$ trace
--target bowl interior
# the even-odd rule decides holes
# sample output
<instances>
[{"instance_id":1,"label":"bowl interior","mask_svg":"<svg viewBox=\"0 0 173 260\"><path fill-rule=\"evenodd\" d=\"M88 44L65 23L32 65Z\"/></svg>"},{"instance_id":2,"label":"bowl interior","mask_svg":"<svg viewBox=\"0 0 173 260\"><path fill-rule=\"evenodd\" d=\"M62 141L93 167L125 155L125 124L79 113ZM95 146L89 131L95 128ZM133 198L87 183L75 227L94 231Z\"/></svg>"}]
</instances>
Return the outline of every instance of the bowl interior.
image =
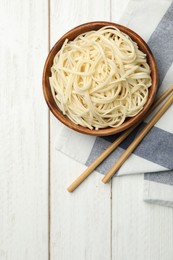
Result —
<instances>
[{"instance_id":1,"label":"bowl interior","mask_svg":"<svg viewBox=\"0 0 173 260\"><path fill-rule=\"evenodd\" d=\"M55 116L59 120L64 124L70 128L81 133L98 136L110 135L118 133L128 128L136 123L143 118L146 113L150 107L154 100L157 89L158 81L158 76L156 64L153 55L151 51L143 39L137 34L128 28L121 25L110 22L91 22L89 23L83 24L71 30L62 36L54 46L51 50L49 54L45 63L43 74L43 90L46 101L51 111ZM57 106L52 95L49 82L49 77L52 75L50 70L53 63L53 60L55 56L60 49L62 45L66 38L72 40L80 34L93 30L97 30L104 26L115 26L123 32L127 34L137 43L140 50L144 52L147 56L147 61L150 67L151 71L152 85L149 89L148 99L142 111L139 112L136 116L127 118L123 123L123 124L114 128L110 127L102 129L96 130L91 130L85 127L77 125L71 121L68 117L64 116Z\"/></svg>"}]
</instances>

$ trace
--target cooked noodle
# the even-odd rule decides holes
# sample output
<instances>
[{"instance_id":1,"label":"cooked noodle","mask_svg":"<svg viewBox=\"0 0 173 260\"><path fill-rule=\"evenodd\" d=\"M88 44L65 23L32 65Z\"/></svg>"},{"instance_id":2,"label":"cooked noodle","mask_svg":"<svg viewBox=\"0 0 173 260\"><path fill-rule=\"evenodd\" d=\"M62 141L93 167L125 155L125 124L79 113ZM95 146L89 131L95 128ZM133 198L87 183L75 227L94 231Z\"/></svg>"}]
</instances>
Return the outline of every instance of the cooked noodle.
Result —
<instances>
[{"instance_id":1,"label":"cooked noodle","mask_svg":"<svg viewBox=\"0 0 173 260\"><path fill-rule=\"evenodd\" d=\"M106 26L97 31L91 31L80 35L70 42L66 39L59 52L55 56L51 70L50 84L53 95L57 105L64 115L65 115L76 124L93 129L97 129L109 127L116 127L122 124L127 117L132 117L141 111L148 98L148 89L151 85L150 67L147 63L146 56L143 52L139 50L137 44L127 35L114 27Z\"/></svg>"}]
</instances>

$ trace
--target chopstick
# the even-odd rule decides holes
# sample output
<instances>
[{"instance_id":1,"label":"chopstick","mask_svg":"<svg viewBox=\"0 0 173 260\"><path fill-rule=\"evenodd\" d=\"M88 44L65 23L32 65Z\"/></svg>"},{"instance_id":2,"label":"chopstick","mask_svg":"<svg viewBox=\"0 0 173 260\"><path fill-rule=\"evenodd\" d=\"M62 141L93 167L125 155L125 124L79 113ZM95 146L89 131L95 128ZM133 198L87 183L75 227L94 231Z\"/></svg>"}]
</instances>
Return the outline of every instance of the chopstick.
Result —
<instances>
[{"instance_id":1,"label":"chopstick","mask_svg":"<svg viewBox=\"0 0 173 260\"><path fill-rule=\"evenodd\" d=\"M158 111L151 119L144 128L135 139L124 152L119 158L117 161L104 177L102 180L103 183L108 183L113 176L116 172L122 165L125 161L130 155L142 140L151 129L161 117L163 115L173 102L173 94L171 94L171 95Z\"/></svg>"},{"instance_id":2,"label":"chopstick","mask_svg":"<svg viewBox=\"0 0 173 260\"><path fill-rule=\"evenodd\" d=\"M107 158L110 153L117 148L120 143L139 125L155 108L161 104L164 99L173 91L173 86L171 86L158 98L147 113L143 119L142 119L137 123L133 126L123 132L121 136L116 139L98 158L87 168L86 169L67 189L69 192L73 192L87 177L91 174L98 165L102 163L105 158Z\"/></svg>"}]
</instances>

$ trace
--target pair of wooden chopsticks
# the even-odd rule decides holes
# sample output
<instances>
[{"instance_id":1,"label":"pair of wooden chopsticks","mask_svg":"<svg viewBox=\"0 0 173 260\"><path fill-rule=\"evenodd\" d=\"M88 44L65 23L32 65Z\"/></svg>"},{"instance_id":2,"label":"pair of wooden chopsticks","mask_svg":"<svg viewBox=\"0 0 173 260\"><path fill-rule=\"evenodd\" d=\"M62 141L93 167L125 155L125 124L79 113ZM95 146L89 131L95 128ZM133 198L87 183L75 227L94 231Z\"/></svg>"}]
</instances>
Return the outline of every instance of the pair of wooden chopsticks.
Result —
<instances>
[{"instance_id":1,"label":"pair of wooden chopsticks","mask_svg":"<svg viewBox=\"0 0 173 260\"><path fill-rule=\"evenodd\" d=\"M117 148L120 143L138 126L154 109L160 105L171 92L173 92L173 86L172 86L166 90L155 102L142 120L141 120L136 124L125 131L124 131L122 135L113 142L97 159L79 176L67 189L69 192L73 192L93 171L115 148ZM173 102L173 94L171 94L171 95L165 102L159 110L151 119L144 128L129 146L119 158L117 161L113 166L107 173L103 178L102 181L104 183L108 183L112 177L134 150L137 146L151 129L155 124L161 117Z\"/></svg>"}]
</instances>

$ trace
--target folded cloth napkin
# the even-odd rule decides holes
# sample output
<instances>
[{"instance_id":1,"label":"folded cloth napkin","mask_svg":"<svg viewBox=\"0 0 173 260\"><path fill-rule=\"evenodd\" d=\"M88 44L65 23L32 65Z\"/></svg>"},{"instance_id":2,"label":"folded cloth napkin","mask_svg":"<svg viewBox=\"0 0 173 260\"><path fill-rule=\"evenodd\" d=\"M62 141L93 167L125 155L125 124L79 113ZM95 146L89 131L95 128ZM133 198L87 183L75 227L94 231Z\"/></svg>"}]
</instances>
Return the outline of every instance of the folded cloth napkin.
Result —
<instances>
[{"instance_id":1,"label":"folded cloth napkin","mask_svg":"<svg viewBox=\"0 0 173 260\"><path fill-rule=\"evenodd\" d=\"M143 140L128 159L118 171L117 175L135 174L144 173L144 200L148 202L153 202L173 207L173 121L172 119L173 109L172 105ZM173 2L169 0L165 1L159 0L152 1L148 0L130 0L121 18L118 22L130 28L135 31L147 42L155 57L158 68L159 76L159 86L158 95L165 91L169 86L173 84L173 24ZM100 137L89 136L77 133L63 126L62 126L60 134L58 134L56 142L56 149L71 157L87 166L120 135L119 134L110 136ZM115 162L125 149L126 149L150 118L148 117L145 122L136 129L96 170L104 175Z\"/></svg>"}]
</instances>

